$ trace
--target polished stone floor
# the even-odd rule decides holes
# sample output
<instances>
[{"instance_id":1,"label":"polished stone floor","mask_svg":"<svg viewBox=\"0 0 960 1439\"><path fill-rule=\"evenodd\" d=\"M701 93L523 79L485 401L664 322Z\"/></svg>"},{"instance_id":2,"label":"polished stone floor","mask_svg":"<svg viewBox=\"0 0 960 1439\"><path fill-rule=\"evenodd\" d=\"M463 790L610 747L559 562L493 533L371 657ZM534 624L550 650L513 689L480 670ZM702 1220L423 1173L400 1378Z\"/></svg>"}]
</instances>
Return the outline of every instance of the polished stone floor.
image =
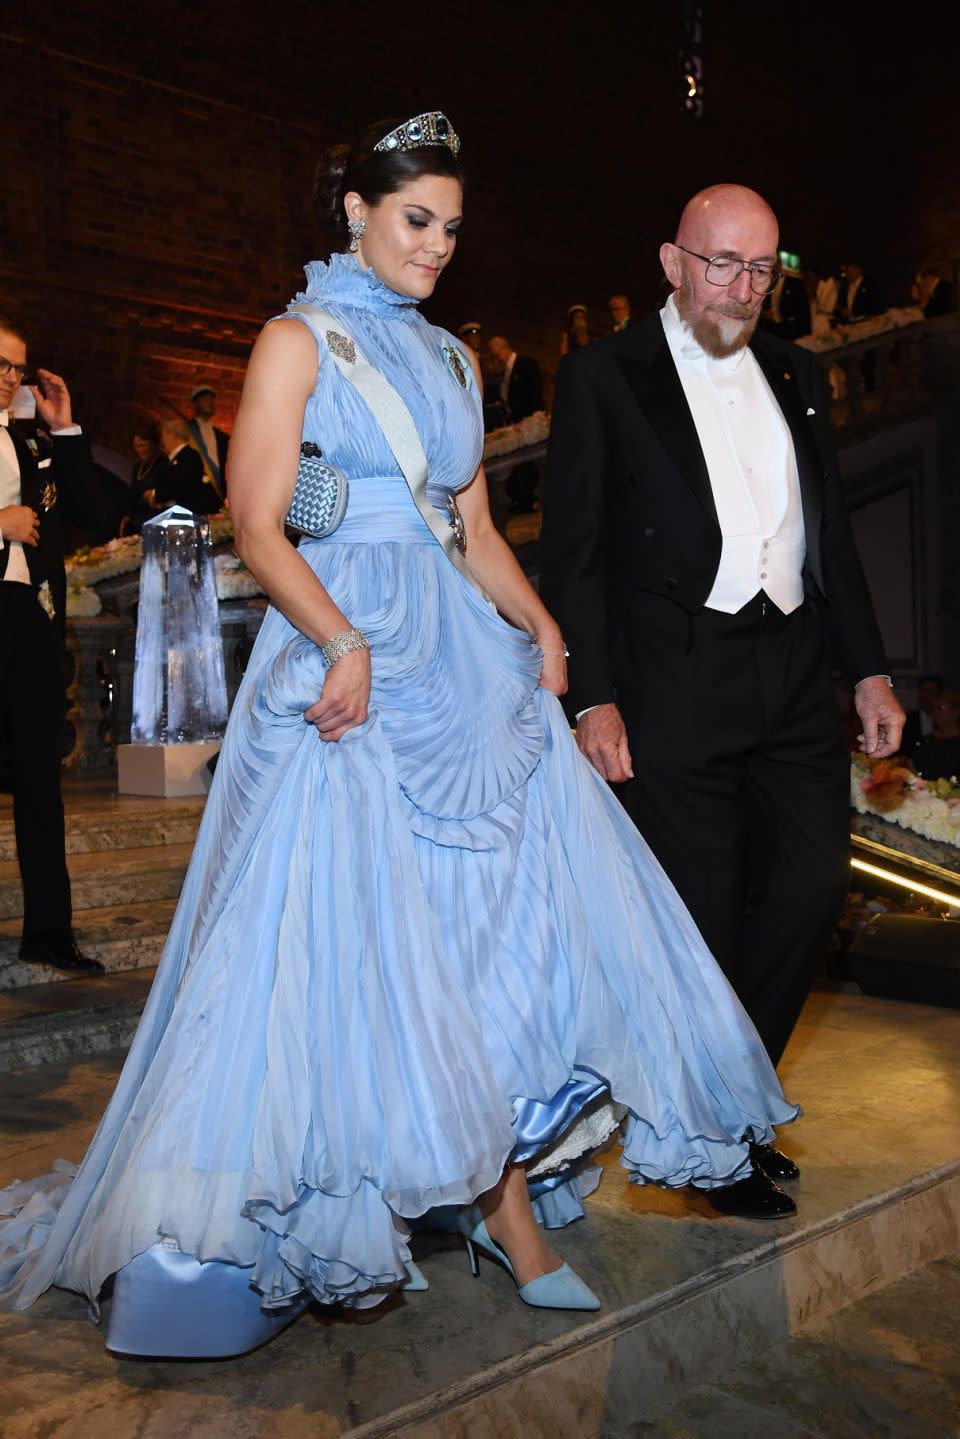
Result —
<instances>
[{"instance_id":1,"label":"polished stone floor","mask_svg":"<svg viewBox=\"0 0 960 1439\"><path fill-rule=\"evenodd\" d=\"M636 1430L622 1429L623 1439L633 1432L649 1439L954 1439L960 1432L960 1255L958 1251L809 1327L710 1384L699 1386L659 1419ZM603 1439L619 1439L612 1430Z\"/></svg>"},{"instance_id":2,"label":"polished stone floor","mask_svg":"<svg viewBox=\"0 0 960 1439\"><path fill-rule=\"evenodd\" d=\"M915 1276L869 1294L883 1280L876 1236L842 1247L843 1217L878 1210L883 1245L908 1221L882 1197L960 1161L960 1014L823 989L813 995L781 1068L786 1090L804 1105L804 1115L783 1143L803 1165L797 1220L767 1226L717 1218L700 1197L629 1186L614 1153L606 1156L604 1181L589 1203L589 1220L559 1235L557 1246L600 1292L605 1309L588 1320L523 1308L503 1273L487 1265L473 1282L459 1246L443 1238L423 1240L418 1255L432 1287L357 1318L311 1311L264 1350L223 1364L125 1361L109 1355L77 1296L52 1291L26 1314L0 1316L0 1432L4 1439L82 1439L105 1432L113 1439L232 1439L410 1435L415 1439L631 1439L638 1435L743 1436L941 1436L944 1395L956 1384L957 1322L935 1323L940 1304L922 1285L956 1283L956 1262L940 1257L960 1247L955 1215L915 1208ZM115 1054L0 1077L0 1184L41 1172L58 1156L81 1157L123 1059ZM794 1246L779 1297L766 1290L754 1323L720 1317L715 1294L724 1283L749 1284L752 1272ZM673 1329L627 1369L612 1352L614 1329L663 1301L668 1320L683 1300L691 1317L686 1330ZM521 1401L463 1398L479 1374L492 1395L530 1375ZM813 1277L802 1274L805 1235L826 1234ZM719 1340L740 1358L700 1381ZM812 1330L804 1321L826 1294L831 1314ZM714 1309L693 1305L705 1275ZM924 1252L924 1232L937 1224L937 1248ZM450 1397L442 1418L429 1409L439 1393ZM906 1307L884 1318L902 1288ZM929 1427L918 1397L930 1394ZM897 1427L905 1409L914 1428Z\"/></svg>"}]
</instances>

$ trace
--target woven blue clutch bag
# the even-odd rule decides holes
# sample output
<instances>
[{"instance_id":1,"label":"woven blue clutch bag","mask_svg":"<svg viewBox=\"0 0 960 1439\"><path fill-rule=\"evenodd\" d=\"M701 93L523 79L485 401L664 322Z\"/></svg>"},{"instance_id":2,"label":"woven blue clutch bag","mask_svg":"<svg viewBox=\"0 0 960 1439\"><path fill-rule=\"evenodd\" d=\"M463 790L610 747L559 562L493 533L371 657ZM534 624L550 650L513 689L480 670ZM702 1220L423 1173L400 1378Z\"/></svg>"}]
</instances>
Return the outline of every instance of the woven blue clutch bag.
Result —
<instances>
[{"instance_id":1,"label":"woven blue clutch bag","mask_svg":"<svg viewBox=\"0 0 960 1439\"><path fill-rule=\"evenodd\" d=\"M323 538L334 532L343 520L349 498L349 485L346 476L323 459L319 448L311 442L303 442L294 493L286 519L287 526L315 538Z\"/></svg>"}]
</instances>

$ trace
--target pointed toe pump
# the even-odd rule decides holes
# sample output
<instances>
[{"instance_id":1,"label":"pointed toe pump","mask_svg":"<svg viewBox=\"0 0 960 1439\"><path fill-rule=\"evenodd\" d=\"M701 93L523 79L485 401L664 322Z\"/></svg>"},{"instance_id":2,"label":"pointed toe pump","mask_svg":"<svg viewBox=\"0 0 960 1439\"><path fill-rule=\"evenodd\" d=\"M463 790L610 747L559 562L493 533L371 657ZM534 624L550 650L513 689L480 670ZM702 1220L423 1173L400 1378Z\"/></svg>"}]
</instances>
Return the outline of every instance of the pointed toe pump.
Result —
<instances>
[{"instance_id":1,"label":"pointed toe pump","mask_svg":"<svg viewBox=\"0 0 960 1439\"><path fill-rule=\"evenodd\" d=\"M565 1262L556 1270L539 1276L523 1285L519 1284L514 1268L504 1250L491 1238L478 1208L473 1205L461 1212L458 1223L460 1231L465 1239L470 1267L475 1278L479 1275L479 1253L500 1264L517 1284L519 1295L523 1302L533 1307L566 1310L592 1311L601 1308L600 1300Z\"/></svg>"}]
</instances>

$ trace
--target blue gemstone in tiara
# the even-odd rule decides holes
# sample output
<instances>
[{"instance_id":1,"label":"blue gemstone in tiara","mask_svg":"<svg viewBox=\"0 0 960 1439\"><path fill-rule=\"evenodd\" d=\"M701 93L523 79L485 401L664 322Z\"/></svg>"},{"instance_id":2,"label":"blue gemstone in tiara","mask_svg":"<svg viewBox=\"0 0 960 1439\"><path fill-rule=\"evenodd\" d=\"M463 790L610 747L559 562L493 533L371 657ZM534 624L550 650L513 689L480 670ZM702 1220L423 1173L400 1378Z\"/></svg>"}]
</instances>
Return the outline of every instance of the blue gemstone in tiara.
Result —
<instances>
[{"instance_id":1,"label":"blue gemstone in tiara","mask_svg":"<svg viewBox=\"0 0 960 1439\"><path fill-rule=\"evenodd\" d=\"M449 120L443 112L425 112L409 119L390 132L375 144L374 151L404 151L427 146L445 145L455 156L460 152L460 139Z\"/></svg>"}]
</instances>

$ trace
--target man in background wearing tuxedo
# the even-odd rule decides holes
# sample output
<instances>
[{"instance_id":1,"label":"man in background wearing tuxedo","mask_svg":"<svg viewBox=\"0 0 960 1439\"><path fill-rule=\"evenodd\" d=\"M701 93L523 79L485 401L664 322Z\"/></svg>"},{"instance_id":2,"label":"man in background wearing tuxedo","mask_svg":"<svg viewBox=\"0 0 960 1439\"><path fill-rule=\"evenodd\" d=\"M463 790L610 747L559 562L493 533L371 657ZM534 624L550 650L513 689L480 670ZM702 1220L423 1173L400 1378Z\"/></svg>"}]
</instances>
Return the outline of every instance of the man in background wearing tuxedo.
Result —
<instances>
[{"instance_id":1,"label":"man in background wearing tuxedo","mask_svg":"<svg viewBox=\"0 0 960 1439\"><path fill-rule=\"evenodd\" d=\"M64 633L66 598L63 527L68 519L81 514L90 475L89 446L73 420L69 391L61 377L41 368L32 387L39 416L52 433L52 455L45 455L23 439L9 422L10 401L27 373L26 341L16 324L0 315L0 723L11 752L15 833L24 897L24 915L20 959L73 972L101 972L104 965L81 952L73 932L70 882L66 864L64 812L60 787L61 748L65 710Z\"/></svg>"},{"instance_id":2,"label":"man in background wearing tuxedo","mask_svg":"<svg viewBox=\"0 0 960 1439\"><path fill-rule=\"evenodd\" d=\"M883 313L886 307L874 282L866 276L859 263L848 262L841 266L841 277L838 292L837 313L842 322L853 323Z\"/></svg>"},{"instance_id":3,"label":"man in background wearing tuxedo","mask_svg":"<svg viewBox=\"0 0 960 1439\"><path fill-rule=\"evenodd\" d=\"M156 491L148 491L146 497L158 510L177 504L198 515L216 514L222 506L222 499L209 475L200 453L191 442L191 432L188 424L179 417L172 417L163 421L160 428L161 446L168 460L168 468Z\"/></svg>"},{"instance_id":4,"label":"man in background wearing tuxedo","mask_svg":"<svg viewBox=\"0 0 960 1439\"><path fill-rule=\"evenodd\" d=\"M498 378L499 396L503 404L508 423L517 423L543 408L542 376L536 360L532 357L518 355L508 340L501 336L493 336L490 341L488 348L495 374ZM535 507L535 492L537 481L536 465L528 463L516 466L507 479L505 487L512 511L516 513L530 513Z\"/></svg>"},{"instance_id":5,"label":"man in background wearing tuxedo","mask_svg":"<svg viewBox=\"0 0 960 1439\"><path fill-rule=\"evenodd\" d=\"M610 297L607 304L608 312L610 319L612 333L619 333L629 328L633 322L631 302L628 296L624 294L615 294Z\"/></svg>"},{"instance_id":6,"label":"man in background wearing tuxedo","mask_svg":"<svg viewBox=\"0 0 960 1439\"><path fill-rule=\"evenodd\" d=\"M193 418L187 422L190 435L190 441L199 452L209 481L222 503L226 495L226 470L229 436L213 424L213 417L216 411L216 394L212 386L203 383L194 388L191 395L194 412Z\"/></svg>"},{"instance_id":7,"label":"man in background wearing tuxedo","mask_svg":"<svg viewBox=\"0 0 960 1439\"><path fill-rule=\"evenodd\" d=\"M808 352L756 329L762 305L777 280L777 219L761 196L742 187L722 184L695 195L683 212L675 242L662 245L660 259L673 292L662 311L561 361L552 418L541 551L541 590L570 647L569 707L577 717L577 744L605 779L618 785L624 805L672 880L754 1023L774 1063L778 1063L826 949L849 881L849 763L832 688L829 639L853 685L865 752L878 758L896 752L904 716L884 672L882 643L851 532L817 362ZM708 1195L720 1212L773 1219L794 1212L795 1203L774 1181L797 1178L798 1168L774 1147L754 1144L752 1176Z\"/></svg>"}]
</instances>

